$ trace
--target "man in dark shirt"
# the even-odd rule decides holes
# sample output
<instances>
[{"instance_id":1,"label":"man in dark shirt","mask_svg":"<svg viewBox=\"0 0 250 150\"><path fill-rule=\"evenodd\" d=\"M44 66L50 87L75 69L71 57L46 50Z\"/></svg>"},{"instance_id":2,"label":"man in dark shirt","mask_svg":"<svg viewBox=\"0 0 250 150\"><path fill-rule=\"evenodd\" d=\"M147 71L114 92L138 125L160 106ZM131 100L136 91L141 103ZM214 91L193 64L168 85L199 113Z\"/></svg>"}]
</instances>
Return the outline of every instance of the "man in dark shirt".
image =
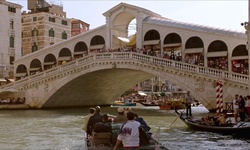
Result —
<instances>
[{"instance_id":1,"label":"man in dark shirt","mask_svg":"<svg viewBox=\"0 0 250 150\"><path fill-rule=\"evenodd\" d=\"M104 114L102 117L102 122L99 122L94 125L94 129L93 131L98 133L103 132L110 132L110 133L112 132L112 128L111 121L109 119L107 114Z\"/></svg>"},{"instance_id":2,"label":"man in dark shirt","mask_svg":"<svg viewBox=\"0 0 250 150\"><path fill-rule=\"evenodd\" d=\"M102 122L102 119L101 110L100 106L96 106L95 110L95 114L94 115L90 117L87 127L87 134L90 135L91 135L92 132L96 123L101 122Z\"/></svg>"}]
</instances>

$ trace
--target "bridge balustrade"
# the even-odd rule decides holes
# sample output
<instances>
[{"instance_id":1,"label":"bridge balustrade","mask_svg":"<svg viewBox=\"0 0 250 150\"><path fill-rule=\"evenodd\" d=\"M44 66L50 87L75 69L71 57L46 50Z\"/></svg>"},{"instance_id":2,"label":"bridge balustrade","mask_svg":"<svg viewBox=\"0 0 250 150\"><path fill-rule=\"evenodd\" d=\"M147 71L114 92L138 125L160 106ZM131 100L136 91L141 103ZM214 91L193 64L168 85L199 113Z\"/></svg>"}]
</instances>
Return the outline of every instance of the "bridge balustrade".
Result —
<instances>
[{"instance_id":1,"label":"bridge balustrade","mask_svg":"<svg viewBox=\"0 0 250 150\"><path fill-rule=\"evenodd\" d=\"M47 70L29 76L9 84L1 86L1 88L10 88L14 86L18 88L23 86L26 85L31 84L36 81L36 82L45 78L46 77L54 76L60 73L62 73L66 71L70 71L70 70L80 66L84 66L90 65L88 64L97 60L111 60L109 61L116 60L126 60L130 59L132 60L136 60L140 62L146 63L150 65L155 65L167 68L174 69L187 72L213 77L219 79L224 79L245 84L249 82L249 78L248 75L244 75L223 70L221 70L190 64L183 62L166 59L147 55L138 53L130 52L111 52L107 53L96 53L90 54L62 65L57 66Z\"/></svg>"}]
</instances>

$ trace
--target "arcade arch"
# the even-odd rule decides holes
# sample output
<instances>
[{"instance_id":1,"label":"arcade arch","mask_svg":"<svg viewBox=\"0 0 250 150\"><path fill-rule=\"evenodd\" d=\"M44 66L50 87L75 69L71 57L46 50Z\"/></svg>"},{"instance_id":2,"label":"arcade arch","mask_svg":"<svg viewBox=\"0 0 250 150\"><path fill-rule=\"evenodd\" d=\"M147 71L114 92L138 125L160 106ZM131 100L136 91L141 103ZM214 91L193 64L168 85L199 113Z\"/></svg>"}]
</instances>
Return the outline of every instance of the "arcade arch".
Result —
<instances>
[{"instance_id":1,"label":"arcade arch","mask_svg":"<svg viewBox=\"0 0 250 150\"><path fill-rule=\"evenodd\" d=\"M179 34L175 33L170 33L164 38L163 47L163 55L164 53L163 57L165 58L174 59L174 56L177 56L176 60L180 61L182 56L181 47L182 40Z\"/></svg>"},{"instance_id":2,"label":"arcade arch","mask_svg":"<svg viewBox=\"0 0 250 150\"><path fill-rule=\"evenodd\" d=\"M42 67L41 69L41 61L37 59L33 59L30 64L29 73L30 75L34 74L38 71L41 71Z\"/></svg>"},{"instance_id":3,"label":"arcade arch","mask_svg":"<svg viewBox=\"0 0 250 150\"><path fill-rule=\"evenodd\" d=\"M68 48L65 48L61 49L59 53L58 60L57 60L59 65L67 62L71 60L72 59L72 55L70 50Z\"/></svg>"},{"instance_id":4,"label":"arcade arch","mask_svg":"<svg viewBox=\"0 0 250 150\"><path fill-rule=\"evenodd\" d=\"M57 62L56 58L53 54L49 53L51 54L47 54L44 59L43 67L45 67L42 69L46 70L52 68L55 64L56 66Z\"/></svg>"},{"instance_id":5,"label":"arcade arch","mask_svg":"<svg viewBox=\"0 0 250 150\"><path fill-rule=\"evenodd\" d=\"M216 41L211 42L208 48L207 59L208 62L207 63L208 67L219 69L226 70L228 70L228 48L225 42L224 42L220 40L216 40Z\"/></svg>"},{"instance_id":6,"label":"arcade arch","mask_svg":"<svg viewBox=\"0 0 250 150\"><path fill-rule=\"evenodd\" d=\"M79 58L83 56L83 55L87 55L88 53L88 49L86 43L82 41L78 41L80 42L77 42L74 48L74 54L73 52L74 58Z\"/></svg>"},{"instance_id":7,"label":"arcade arch","mask_svg":"<svg viewBox=\"0 0 250 150\"><path fill-rule=\"evenodd\" d=\"M93 52L98 52L102 51L105 47L105 39L100 35L96 35L91 39L90 44L90 46L89 50L90 48L90 53Z\"/></svg>"},{"instance_id":8,"label":"arcade arch","mask_svg":"<svg viewBox=\"0 0 250 150\"><path fill-rule=\"evenodd\" d=\"M158 31L153 29L151 30L150 30L145 33L144 40L143 44L145 49L147 50L151 50L149 51L149 55L156 56L156 52L157 53L159 54L161 50L160 39L160 35Z\"/></svg>"},{"instance_id":9,"label":"arcade arch","mask_svg":"<svg viewBox=\"0 0 250 150\"><path fill-rule=\"evenodd\" d=\"M231 68L233 72L244 74L248 74L249 70L248 69L248 52L246 48L246 45L239 45L233 49L231 60L232 66L232 68Z\"/></svg>"}]
</instances>

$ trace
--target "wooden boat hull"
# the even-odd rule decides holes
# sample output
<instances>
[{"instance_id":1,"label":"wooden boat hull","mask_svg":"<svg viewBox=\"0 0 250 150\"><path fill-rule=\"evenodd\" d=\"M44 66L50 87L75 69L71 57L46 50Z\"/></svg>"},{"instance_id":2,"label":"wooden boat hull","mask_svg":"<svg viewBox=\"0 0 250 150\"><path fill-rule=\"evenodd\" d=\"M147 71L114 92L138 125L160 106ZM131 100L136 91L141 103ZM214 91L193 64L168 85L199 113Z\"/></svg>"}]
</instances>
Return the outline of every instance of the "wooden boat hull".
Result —
<instances>
[{"instance_id":1,"label":"wooden boat hull","mask_svg":"<svg viewBox=\"0 0 250 150\"><path fill-rule=\"evenodd\" d=\"M249 132L250 134L250 122L240 122L234 125L226 126L219 126L205 125L201 124L197 121L188 117L187 117L177 110L175 108L175 111L178 117L191 129L201 131L205 131L217 133L232 135L235 135L245 137L250 137Z\"/></svg>"},{"instance_id":2,"label":"wooden boat hull","mask_svg":"<svg viewBox=\"0 0 250 150\"><path fill-rule=\"evenodd\" d=\"M143 105L146 106L159 106L159 104L151 104L143 102L139 102Z\"/></svg>"}]
</instances>

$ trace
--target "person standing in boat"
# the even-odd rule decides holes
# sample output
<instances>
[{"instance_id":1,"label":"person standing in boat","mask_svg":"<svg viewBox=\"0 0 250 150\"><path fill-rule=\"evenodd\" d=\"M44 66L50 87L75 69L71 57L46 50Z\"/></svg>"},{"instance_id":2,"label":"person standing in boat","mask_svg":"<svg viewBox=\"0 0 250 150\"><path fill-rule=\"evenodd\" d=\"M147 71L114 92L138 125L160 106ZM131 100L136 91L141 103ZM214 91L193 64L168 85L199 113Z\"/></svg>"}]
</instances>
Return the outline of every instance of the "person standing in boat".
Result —
<instances>
[{"instance_id":1,"label":"person standing in boat","mask_svg":"<svg viewBox=\"0 0 250 150\"><path fill-rule=\"evenodd\" d=\"M95 108L91 107L89 110L89 114L85 117L85 121L84 125L82 129L87 132L87 127L90 117L93 116L94 112L95 114Z\"/></svg>"},{"instance_id":2,"label":"person standing in boat","mask_svg":"<svg viewBox=\"0 0 250 150\"><path fill-rule=\"evenodd\" d=\"M238 106L239 104L239 113L240 121L245 121L245 100L242 95L240 95L239 102Z\"/></svg>"},{"instance_id":3,"label":"person standing in boat","mask_svg":"<svg viewBox=\"0 0 250 150\"><path fill-rule=\"evenodd\" d=\"M238 94L236 94L234 100L233 99L233 104L234 114L235 122L236 124L238 120L236 119L238 119L239 109L239 101L238 96L239 98Z\"/></svg>"},{"instance_id":4,"label":"person standing in boat","mask_svg":"<svg viewBox=\"0 0 250 150\"><path fill-rule=\"evenodd\" d=\"M127 120L126 115L125 117L124 111L125 111L123 107L119 107L117 110L117 114L118 113L114 119L113 118L113 123L125 123Z\"/></svg>"},{"instance_id":5,"label":"person standing in boat","mask_svg":"<svg viewBox=\"0 0 250 150\"><path fill-rule=\"evenodd\" d=\"M192 105L192 99L190 95L190 91L187 91L187 95L185 96L186 104L186 116L192 116L191 103Z\"/></svg>"},{"instance_id":6,"label":"person standing in boat","mask_svg":"<svg viewBox=\"0 0 250 150\"><path fill-rule=\"evenodd\" d=\"M100 106L96 106L95 108L95 112L93 116L91 116L88 122L87 127L87 135L91 135L92 132L96 123L101 122L102 122L102 117L101 110Z\"/></svg>"}]
</instances>

